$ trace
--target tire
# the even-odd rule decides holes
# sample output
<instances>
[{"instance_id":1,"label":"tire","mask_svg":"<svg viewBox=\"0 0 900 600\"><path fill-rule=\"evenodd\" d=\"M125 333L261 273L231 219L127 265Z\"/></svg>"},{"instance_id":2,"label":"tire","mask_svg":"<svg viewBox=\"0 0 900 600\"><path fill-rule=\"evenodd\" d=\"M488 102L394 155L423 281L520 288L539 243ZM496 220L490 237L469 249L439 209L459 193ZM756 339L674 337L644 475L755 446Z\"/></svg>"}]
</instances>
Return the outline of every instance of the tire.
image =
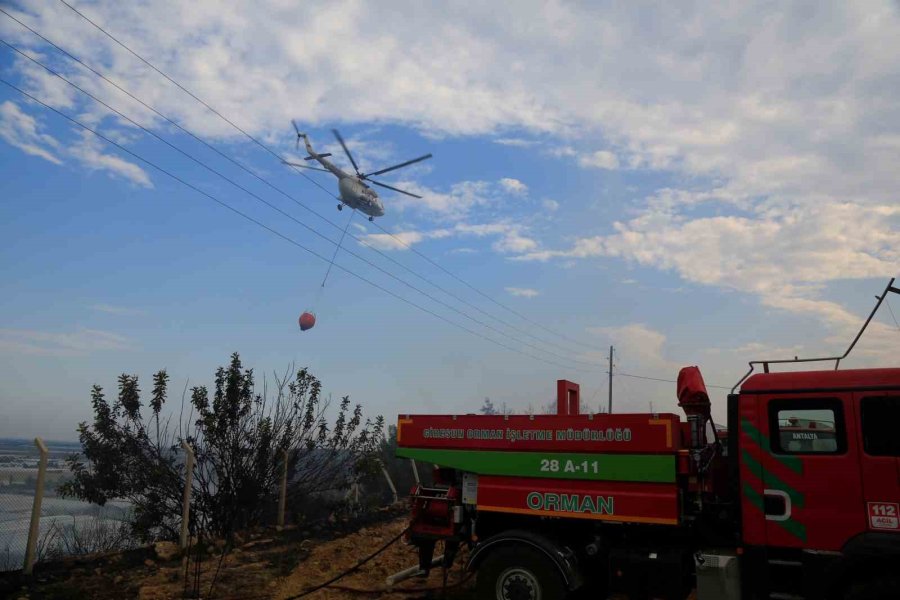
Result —
<instances>
[{"instance_id":1,"label":"tire","mask_svg":"<svg viewBox=\"0 0 900 600\"><path fill-rule=\"evenodd\" d=\"M844 600L895 600L900 597L900 578L896 577L882 577L864 581L856 582L850 586L844 596Z\"/></svg>"},{"instance_id":2,"label":"tire","mask_svg":"<svg viewBox=\"0 0 900 600\"><path fill-rule=\"evenodd\" d=\"M556 565L545 555L536 549L520 544L500 547L489 554L478 567L476 586L476 596L478 600L563 600L567 594L563 580Z\"/></svg>"}]
</instances>

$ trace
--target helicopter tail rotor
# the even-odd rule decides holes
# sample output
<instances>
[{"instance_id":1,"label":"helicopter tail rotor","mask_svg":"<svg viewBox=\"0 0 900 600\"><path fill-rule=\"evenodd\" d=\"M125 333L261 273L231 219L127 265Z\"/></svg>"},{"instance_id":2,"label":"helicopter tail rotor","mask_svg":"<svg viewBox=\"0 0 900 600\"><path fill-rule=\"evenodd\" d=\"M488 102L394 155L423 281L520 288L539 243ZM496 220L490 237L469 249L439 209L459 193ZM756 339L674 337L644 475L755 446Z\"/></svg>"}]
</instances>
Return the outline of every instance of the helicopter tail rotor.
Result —
<instances>
[{"instance_id":1,"label":"helicopter tail rotor","mask_svg":"<svg viewBox=\"0 0 900 600\"><path fill-rule=\"evenodd\" d=\"M294 128L297 135L296 148L299 150L300 140L304 138L306 134L301 132L296 122L292 118L291 122Z\"/></svg>"}]
</instances>

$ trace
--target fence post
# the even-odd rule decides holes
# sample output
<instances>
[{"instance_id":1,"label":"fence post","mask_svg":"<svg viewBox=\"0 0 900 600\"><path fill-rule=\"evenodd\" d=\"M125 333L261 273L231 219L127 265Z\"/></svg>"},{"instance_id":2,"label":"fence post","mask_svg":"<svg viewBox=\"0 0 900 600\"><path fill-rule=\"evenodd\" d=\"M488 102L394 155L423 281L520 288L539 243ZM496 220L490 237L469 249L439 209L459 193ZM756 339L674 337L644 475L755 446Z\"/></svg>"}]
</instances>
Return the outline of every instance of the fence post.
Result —
<instances>
[{"instance_id":1,"label":"fence post","mask_svg":"<svg viewBox=\"0 0 900 600\"><path fill-rule=\"evenodd\" d=\"M35 438L34 442L39 451L40 455L37 479L26 549L24 564L24 574L28 576L32 574L39 528L42 501L44 492L45 477L49 452L47 447L41 438Z\"/></svg>"},{"instance_id":2,"label":"fence post","mask_svg":"<svg viewBox=\"0 0 900 600\"><path fill-rule=\"evenodd\" d=\"M399 502L397 491L394 483L392 479L383 462L379 460L379 465L384 476L390 488L393 495L393 503L396 504Z\"/></svg>"},{"instance_id":3,"label":"fence post","mask_svg":"<svg viewBox=\"0 0 900 600\"><path fill-rule=\"evenodd\" d=\"M410 459L411 467L413 472L415 483L420 486L420 479L416 463L414 459Z\"/></svg>"},{"instance_id":4,"label":"fence post","mask_svg":"<svg viewBox=\"0 0 900 600\"><path fill-rule=\"evenodd\" d=\"M181 445L186 454L185 469L185 484L183 496L182 521L180 535L180 548L185 549L188 545L189 523L193 472L195 460L195 456L191 447L186 441L182 441Z\"/></svg>"},{"instance_id":5,"label":"fence post","mask_svg":"<svg viewBox=\"0 0 900 600\"><path fill-rule=\"evenodd\" d=\"M284 527L286 506L287 481L288 475L288 450L283 450L283 467L281 479L278 508L277 525L278 530L280 530Z\"/></svg>"}]
</instances>

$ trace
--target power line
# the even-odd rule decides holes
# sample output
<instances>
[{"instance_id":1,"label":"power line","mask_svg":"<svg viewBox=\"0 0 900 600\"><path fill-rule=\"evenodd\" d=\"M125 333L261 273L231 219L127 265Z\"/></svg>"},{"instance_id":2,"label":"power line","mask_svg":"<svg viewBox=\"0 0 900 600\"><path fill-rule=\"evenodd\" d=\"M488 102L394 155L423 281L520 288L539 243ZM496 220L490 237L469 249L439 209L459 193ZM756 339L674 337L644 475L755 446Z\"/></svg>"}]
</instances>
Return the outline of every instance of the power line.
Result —
<instances>
[{"instance_id":1,"label":"power line","mask_svg":"<svg viewBox=\"0 0 900 600\"><path fill-rule=\"evenodd\" d=\"M621 372L620 370L616 375L635 379L645 380L677 384L677 380L668 379L652 377ZM730 391L731 387L711 384L705 384L707 388L726 389Z\"/></svg>"},{"instance_id":2,"label":"power line","mask_svg":"<svg viewBox=\"0 0 900 600\"><path fill-rule=\"evenodd\" d=\"M382 227L377 223L372 224L385 233L389 235L400 244L462 284L488 300L494 304L508 311L523 320L541 329L559 337L567 341L595 351L604 351L597 346L585 343L570 337L560 332L553 330L498 301L467 282L426 255Z\"/></svg>"},{"instance_id":3,"label":"power line","mask_svg":"<svg viewBox=\"0 0 900 600\"><path fill-rule=\"evenodd\" d=\"M27 30L66 56L108 83L178 129L191 137L255 178L304 209L310 212L341 232L342 237L347 234L347 230L319 213L244 165L235 159L217 148L145 102L94 68L44 36L0 7L1 12ZM514 331L545 344L558 348L566 352L571 352L570 348L561 345L534 335L485 310L437 284L353 234L349 233L350 237L411 274L454 299L493 319ZM85 91L61 75L7 43L13 49L29 60L38 64L56 76L62 79L80 91L151 135L170 146L247 193L252 195L252 193L211 168L193 158L171 144ZM318 187L330 197L340 200L318 182L310 178L301 169L294 169L303 177ZM247 136L267 151L283 161L281 156L274 153L251 136ZM388 232L379 226L380 229L408 248L413 249L399 238ZM594 364L588 362L561 356L557 353L548 352L555 356L585 364ZM299 223L315 234L328 239L317 231L303 224ZM236 128L241 132L246 134L242 129ZM530 347L546 352L534 346Z\"/></svg>"},{"instance_id":4,"label":"power line","mask_svg":"<svg viewBox=\"0 0 900 600\"><path fill-rule=\"evenodd\" d=\"M898 330L900 330L900 323L898 323L897 319L894 314L890 303L890 300L886 298L886 304L888 308L890 315Z\"/></svg>"},{"instance_id":5,"label":"power line","mask_svg":"<svg viewBox=\"0 0 900 600\"><path fill-rule=\"evenodd\" d=\"M204 196L226 209L323 261L328 262L328 258L307 247L225 202L190 183L153 162L128 149L74 118L51 106L6 80L0 77L0 82L40 105L87 131L116 148L196 192ZM373 281L368 279L337 263L335 266L344 272L401 301L464 331L511 351L560 368L578 370L582 369L554 362L507 345L481 333L471 329L414 302Z\"/></svg>"},{"instance_id":6,"label":"power line","mask_svg":"<svg viewBox=\"0 0 900 600\"><path fill-rule=\"evenodd\" d=\"M173 144L85 90L62 75L1 38L0 43L4 44L22 56L40 66L52 74L149 135L162 142L182 155L228 182L263 204L332 244L336 247L335 256L342 242L335 242L315 229L304 223L218 171ZM518 343L561 359L586 365L594 364L559 354L539 347L519 339L489 324L484 322L420 289L351 250L345 249L347 253L429 299L462 316L477 324ZM343 228L342 239L350 224L348 220L347 227ZM333 257L329 265L334 263Z\"/></svg>"},{"instance_id":7,"label":"power line","mask_svg":"<svg viewBox=\"0 0 900 600\"><path fill-rule=\"evenodd\" d=\"M167 80L245 136L261 148L281 161L284 160L279 155L246 131L233 122L207 103L110 33L70 4L65 0L58 0L64 5L110 39ZM379 224L373 224L380 230L390 236L399 243L486 299L526 321L542 329L567 341L595 350L600 348L579 341L547 327L541 323L530 318L498 301L470 284L435 261L412 247ZM295 168L304 177L324 190L320 184L308 176L299 169ZM325 190L331 196L333 195Z\"/></svg>"},{"instance_id":8,"label":"power line","mask_svg":"<svg viewBox=\"0 0 900 600\"><path fill-rule=\"evenodd\" d=\"M282 162L282 157L245 130L226 117L214 108L143 57L70 4L64 0L58 0L64 5L90 24L95 28L135 57L206 108L242 134L262 149ZM498 301L467 282L432 259L426 255L417 250L389 231L383 228L380 224L374 223L377 228L391 237L404 247L410 250L420 257L427 261L475 292L498 306L508 311L522 319L550 333L568 341L595 350L601 350L600 348L592 345L581 342L547 327L541 323L535 321L515 310ZM170 119L159 113L119 86L110 81L99 73L57 46L42 36L1 9L6 15L12 18L55 47L59 49L99 76L108 81L143 105L196 139L248 172L259 178L259 176L241 165L229 157L185 129ZM480 337L501 345L504 347L551 364L557 364L552 362L523 352L509 347L488 337L450 321L444 317L417 305L364 278L351 272L343 266L337 265L340 269L352 274L358 278L371 284L412 305L438 317L454 325L476 334ZM670 383L678 383L674 380L663 379L618 372L617 374L625 377ZM503 332L472 318L464 313L436 299L434 300L440 303L476 322L497 332L508 337L512 337ZM330 192L319 183L304 173L299 169L294 169L303 177L327 193L331 197L335 196ZM227 205L222 203L226 207L249 219L272 232L281 237L286 237L281 234L243 214ZM363 259L357 255L350 253L353 255L394 278L400 281L413 289L418 289L378 267L372 263ZM126 149L86 127L84 127L96 135L109 142L112 143L124 151L140 159L141 158ZM352 234L349 235L361 243L371 248L383 256L395 262L392 258L387 256ZM301 205L328 222L333 226L340 229L340 226L327 219L311 209L301 204ZM425 279L429 283L444 292L462 302L469 303L444 290L435 284ZM474 307L481 312L505 324L509 327L515 329L515 328L496 317L489 314L477 307ZM72 119L60 112L35 99L39 103L70 120ZM594 365L594 363L588 363L584 361L562 357L563 359L584 364ZM730 389L730 387L724 386L710 385L707 387L723 389ZM183 181L158 167L156 168L180 181ZM190 187L203 194L208 195L187 183L183 182ZM319 258L324 258L319 255L301 246L305 250L309 251ZM539 350L555 356L559 356L558 354L543 350ZM424 292L418 291L427 297L432 298L431 296ZM410 269L404 265L397 263L402 267L408 270ZM288 197L298 203L300 202L288 195ZM526 345L534 348L532 344L524 343ZM14 85L4 82L18 90ZM79 125L84 126L76 121L72 121ZM291 219L296 221L297 220L287 214ZM271 185L267 181L263 180L266 184ZM540 340L544 343L549 343L544 340ZM534 337L526 332L524 334ZM290 240L293 243L300 245L296 242ZM564 367L567 368L578 368L576 367ZM143 161L151 165L148 161ZM286 195L286 192L280 192ZM578 369L585 371L587 369ZM418 276L415 272L410 271Z\"/></svg>"}]
</instances>

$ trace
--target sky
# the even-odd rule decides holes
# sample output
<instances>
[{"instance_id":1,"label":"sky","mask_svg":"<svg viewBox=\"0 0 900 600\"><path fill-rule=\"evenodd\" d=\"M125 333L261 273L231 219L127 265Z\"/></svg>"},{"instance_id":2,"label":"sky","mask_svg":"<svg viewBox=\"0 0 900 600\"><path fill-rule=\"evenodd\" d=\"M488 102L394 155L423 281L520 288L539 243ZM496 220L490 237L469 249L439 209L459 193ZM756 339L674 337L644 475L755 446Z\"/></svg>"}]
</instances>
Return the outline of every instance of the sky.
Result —
<instances>
[{"instance_id":1,"label":"sky","mask_svg":"<svg viewBox=\"0 0 900 600\"><path fill-rule=\"evenodd\" d=\"M900 264L900 54L891 51L900 35L898 2L749 2L699 3L456 2L439 6L416 2L72 2L73 6L234 124L215 114L57 0L0 3L0 8L154 109L155 114L0 12L0 77L34 98L0 85L0 436L75 439L77 422L90 418L89 388L96 383L113 393L118 373L137 373L148 392L154 371L168 370L174 407L186 386L210 385L214 371L236 350L261 379L307 365L334 398L348 394L372 415L474 412L486 397L515 411L538 410L554 398L556 378L577 381L590 411L607 404L607 349L615 345L614 372L673 380L682 366L699 365L708 384L730 387L745 373L748 359L841 354ZM348 166L329 130L339 128L365 173L430 151L433 159L384 176L385 182L423 195L420 200L378 188L387 213L374 224L336 209L336 180L328 174L290 171L276 156L296 160L292 118L341 165ZM847 366L898 366L900 296L874 318ZM678 412L673 383L614 376L614 412ZM316 311L316 328L301 334L296 319L303 310ZM716 418L723 421L726 389L710 388ZM324 289L322 280L344 227L348 232ZM104 135L114 146L40 104L35 99ZM109 106L100 104L37 64L42 63Z\"/></svg>"}]
</instances>

